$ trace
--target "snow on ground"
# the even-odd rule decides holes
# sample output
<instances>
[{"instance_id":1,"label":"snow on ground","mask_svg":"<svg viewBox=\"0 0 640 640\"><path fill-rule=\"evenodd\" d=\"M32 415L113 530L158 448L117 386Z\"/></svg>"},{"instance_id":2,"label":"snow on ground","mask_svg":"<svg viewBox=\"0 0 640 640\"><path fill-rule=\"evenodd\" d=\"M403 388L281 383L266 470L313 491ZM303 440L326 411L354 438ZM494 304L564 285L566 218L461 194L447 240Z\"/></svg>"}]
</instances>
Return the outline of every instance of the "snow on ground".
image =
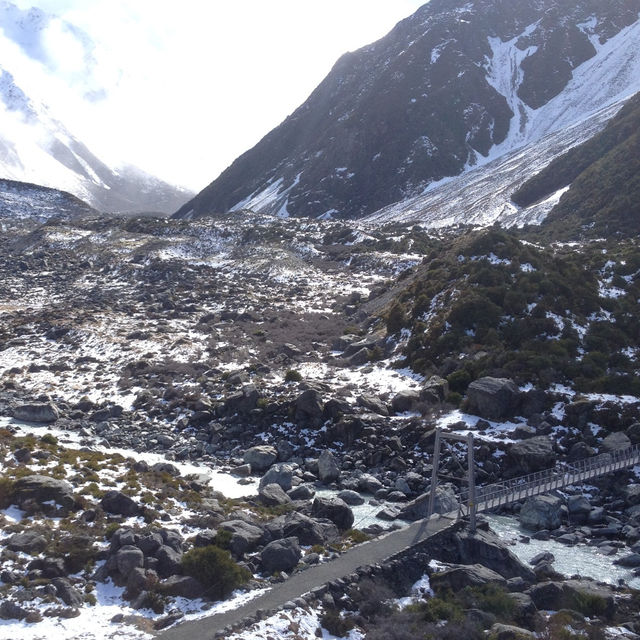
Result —
<instances>
[{"instance_id":1,"label":"snow on ground","mask_svg":"<svg viewBox=\"0 0 640 640\"><path fill-rule=\"evenodd\" d=\"M461 428L455 427L455 434L464 435L471 433L478 439L492 442L500 442L511 438L511 434L516 427L526 421L523 420L517 423L508 421L502 422L498 422L488 421L474 415L466 414L459 410L455 410L437 419L436 426L447 431L452 431L451 426L460 423L464 423L465 427ZM478 431L477 423L481 420L489 424L489 427L482 431Z\"/></svg>"},{"instance_id":2,"label":"snow on ground","mask_svg":"<svg viewBox=\"0 0 640 640\"><path fill-rule=\"evenodd\" d=\"M97 444L91 443L92 450L110 454L119 454L125 457L144 461L152 465L161 462L168 462L180 470L182 475L194 475L207 477L212 488L229 498L240 498L257 494L258 479L240 479L232 475L212 468L208 466L169 460L161 454L142 452L119 448L110 448ZM56 437L60 444L69 447L87 447L87 437L76 432L64 430L50 426L46 426L17 422L10 418L0 417L0 428L15 427L19 429L18 435L32 434L40 437L48 433Z\"/></svg>"}]
</instances>

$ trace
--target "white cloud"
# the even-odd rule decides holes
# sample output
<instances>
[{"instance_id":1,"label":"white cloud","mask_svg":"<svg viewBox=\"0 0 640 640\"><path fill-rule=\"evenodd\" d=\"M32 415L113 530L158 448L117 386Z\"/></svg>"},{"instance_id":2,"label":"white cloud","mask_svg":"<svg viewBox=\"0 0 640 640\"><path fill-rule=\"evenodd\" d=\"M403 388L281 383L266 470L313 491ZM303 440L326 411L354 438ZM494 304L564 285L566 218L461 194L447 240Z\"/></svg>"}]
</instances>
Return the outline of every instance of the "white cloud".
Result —
<instances>
[{"instance_id":1,"label":"white cloud","mask_svg":"<svg viewBox=\"0 0 640 640\"><path fill-rule=\"evenodd\" d=\"M22 9L34 5L60 16L85 31L96 44L90 51L59 20L47 29L43 44L54 62L56 80L62 80L72 91L50 89L48 96L55 114L72 113L72 127L94 149L114 161L129 161L170 181L200 189L303 102L341 54L379 38L424 2L420 0L234 0L133 0L17 0ZM103 100L80 100L75 97L100 97L103 87L107 93Z\"/></svg>"}]
</instances>

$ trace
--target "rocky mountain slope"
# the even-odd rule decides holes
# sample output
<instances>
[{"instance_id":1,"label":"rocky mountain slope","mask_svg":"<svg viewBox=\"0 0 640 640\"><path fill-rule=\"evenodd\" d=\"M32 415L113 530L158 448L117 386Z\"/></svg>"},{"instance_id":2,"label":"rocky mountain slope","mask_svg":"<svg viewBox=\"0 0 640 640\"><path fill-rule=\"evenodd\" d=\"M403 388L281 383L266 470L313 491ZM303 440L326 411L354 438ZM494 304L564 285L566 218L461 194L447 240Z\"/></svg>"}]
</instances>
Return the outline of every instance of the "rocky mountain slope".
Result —
<instances>
[{"instance_id":1,"label":"rocky mountain slope","mask_svg":"<svg viewBox=\"0 0 640 640\"><path fill-rule=\"evenodd\" d=\"M244 208L281 215L359 217L392 203L418 195L435 182L461 173L553 132L563 130L638 90L640 57L637 53L640 3L617 0L606 5L588 0L577 0L559 5L552 1L434 0L394 28L387 37L356 52L345 55L305 103L175 215L186 218Z\"/></svg>"},{"instance_id":2,"label":"rocky mountain slope","mask_svg":"<svg viewBox=\"0 0 640 640\"><path fill-rule=\"evenodd\" d=\"M172 212L191 196L189 192L166 183L135 167L127 165L116 167L104 162L74 135L71 116L66 124L51 114L48 104L47 87L33 80L38 77L34 68L45 77L54 71L43 43L43 32L55 17L35 8L25 12L8 2L1 2L0 7L0 44L4 54L0 69L0 178L42 185L70 192L99 210L114 212ZM91 59L88 35L66 24L65 29L74 34L75 42L82 49L87 60Z\"/></svg>"},{"instance_id":3,"label":"rocky mountain slope","mask_svg":"<svg viewBox=\"0 0 640 640\"><path fill-rule=\"evenodd\" d=\"M520 187L513 195L513 202L525 207L537 202L546 200L554 194L569 187L545 220L541 230L547 238L560 239L587 237L596 238L616 236L635 237L640 231L640 94L636 94L608 125L604 131L560 157Z\"/></svg>"},{"instance_id":4,"label":"rocky mountain slope","mask_svg":"<svg viewBox=\"0 0 640 640\"><path fill-rule=\"evenodd\" d=\"M32 184L0 179L0 218L24 218L43 221L51 217L73 217L97 213L94 209L72 194Z\"/></svg>"}]
</instances>

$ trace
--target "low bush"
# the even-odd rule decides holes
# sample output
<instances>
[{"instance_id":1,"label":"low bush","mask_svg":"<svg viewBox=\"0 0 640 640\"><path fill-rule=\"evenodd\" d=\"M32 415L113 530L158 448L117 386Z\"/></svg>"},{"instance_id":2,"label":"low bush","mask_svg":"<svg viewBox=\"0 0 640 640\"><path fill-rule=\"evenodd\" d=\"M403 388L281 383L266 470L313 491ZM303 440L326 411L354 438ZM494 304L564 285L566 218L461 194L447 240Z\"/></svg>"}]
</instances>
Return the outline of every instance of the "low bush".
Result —
<instances>
[{"instance_id":1,"label":"low bush","mask_svg":"<svg viewBox=\"0 0 640 640\"><path fill-rule=\"evenodd\" d=\"M247 582L251 577L251 573L245 568L238 565L232 558L229 552L213 545L191 549L182 556L182 566L184 573L198 580L206 589L206 595L213 599L221 599L226 597L233 591Z\"/></svg>"}]
</instances>

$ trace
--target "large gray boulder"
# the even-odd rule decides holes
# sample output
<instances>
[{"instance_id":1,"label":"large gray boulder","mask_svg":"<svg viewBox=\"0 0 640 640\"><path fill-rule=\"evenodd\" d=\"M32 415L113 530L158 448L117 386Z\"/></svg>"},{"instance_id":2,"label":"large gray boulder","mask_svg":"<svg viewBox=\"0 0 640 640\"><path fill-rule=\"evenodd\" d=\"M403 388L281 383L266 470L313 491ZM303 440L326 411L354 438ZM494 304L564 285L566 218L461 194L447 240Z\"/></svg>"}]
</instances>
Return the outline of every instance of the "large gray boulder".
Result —
<instances>
[{"instance_id":1,"label":"large gray boulder","mask_svg":"<svg viewBox=\"0 0 640 640\"><path fill-rule=\"evenodd\" d=\"M506 586L506 579L496 572L479 564L471 565L457 565L439 572L435 573L430 576L430 582L432 587L435 591L446 590L456 592L467 587L472 587L483 586L487 584L497 584L502 586Z\"/></svg>"},{"instance_id":2,"label":"large gray boulder","mask_svg":"<svg viewBox=\"0 0 640 640\"><path fill-rule=\"evenodd\" d=\"M347 504L342 500L338 498L331 498L315 497L312 507L312 515L321 518L326 518L332 522L341 530L347 530L352 527L354 520L354 514Z\"/></svg>"},{"instance_id":3,"label":"large gray boulder","mask_svg":"<svg viewBox=\"0 0 640 640\"><path fill-rule=\"evenodd\" d=\"M253 384L248 384L243 386L242 391L229 396L226 400L225 405L225 409L228 414L246 414L256 408L259 398L259 394L256 388Z\"/></svg>"},{"instance_id":4,"label":"large gray boulder","mask_svg":"<svg viewBox=\"0 0 640 640\"><path fill-rule=\"evenodd\" d=\"M5 542L8 549L12 551L33 554L38 554L45 550L47 546L47 539L42 535L33 531L26 531L21 533L17 533L8 538Z\"/></svg>"},{"instance_id":5,"label":"large gray boulder","mask_svg":"<svg viewBox=\"0 0 640 640\"><path fill-rule=\"evenodd\" d=\"M521 397L521 392L512 380L501 378L485 377L472 382L467 389L467 399L469 412L489 420L499 420L509 417L517 410Z\"/></svg>"},{"instance_id":6,"label":"large gray boulder","mask_svg":"<svg viewBox=\"0 0 640 640\"><path fill-rule=\"evenodd\" d=\"M233 520L224 522L219 525L219 529L231 532L230 549L232 553L239 557L248 551L252 551L264 541L265 535L265 531L259 527L241 520Z\"/></svg>"},{"instance_id":7,"label":"large gray boulder","mask_svg":"<svg viewBox=\"0 0 640 640\"><path fill-rule=\"evenodd\" d=\"M182 570L181 563L182 553L163 543L157 550L154 557L158 560L157 571L160 576L164 578L177 574L181 574Z\"/></svg>"},{"instance_id":8,"label":"large gray boulder","mask_svg":"<svg viewBox=\"0 0 640 640\"><path fill-rule=\"evenodd\" d=\"M267 445L259 445L249 449L244 453L243 462L250 465L252 472L262 472L267 470L272 464L276 462L278 455L277 451L274 447Z\"/></svg>"},{"instance_id":9,"label":"large gray boulder","mask_svg":"<svg viewBox=\"0 0 640 640\"><path fill-rule=\"evenodd\" d=\"M340 474L340 468L332 453L328 450L324 450L320 455L318 459L318 476L321 482L325 484L329 484L339 478Z\"/></svg>"},{"instance_id":10,"label":"large gray boulder","mask_svg":"<svg viewBox=\"0 0 640 640\"><path fill-rule=\"evenodd\" d=\"M20 478L15 482L14 489L14 498L19 507L27 500L32 500L37 503L52 501L66 508L72 509L75 505L75 500L73 496L73 489L72 485L65 481L47 476L37 475L31 475Z\"/></svg>"},{"instance_id":11,"label":"large gray boulder","mask_svg":"<svg viewBox=\"0 0 640 640\"><path fill-rule=\"evenodd\" d=\"M335 524L328 520L320 520L311 518L301 513L295 511L274 519L266 525L266 529L274 539L280 539L295 536L302 545L314 545L318 544L323 545L327 543L336 541L339 537L339 532Z\"/></svg>"},{"instance_id":12,"label":"large gray boulder","mask_svg":"<svg viewBox=\"0 0 640 640\"><path fill-rule=\"evenodd\" d=\"M118 550L115 557L115 560L118 571L124 578L127 578L132 571L137 568L142 568L144 565L144 554L137 546L125 545Z\"/></svg>"},{"instance_id":13,"label":"large gray boulder","mask_svg":"<svg viewBox=\"0 0 640 640\"><path fill-rule=\"evenodd\" d=\"M126 516L133 516L138 515L140 509L137 503L130 497L120 491L110 490L105 494L101 500L101 505L104 510L110 513Z\"/></svg>"},{"instance_id":14,"label":"large gray boulder","mask_svg":"<svg viewBox=\"0 0 640 640\"><path fill-rule=\"evenodd\" d=\"M291 499L278 484L273 483L264 486L259 489L260 500L265 506L270 507L280 506L282 505L289 504L293 501Z\"/></svg>"},{"instance_id":15,"label":"large gray boulder","mask_svg":"<svg viewBox=\"0 0 640 640\"><path fill-rule=\"evenodd\" d=\"M265 573L271 574L277 571L289 572L297 566L302 554L299 545L297 537L290 537L274 541L265 546L260 555L262 565Z\"/></svg>"},{"instance_id":16,"label":"large gray boulder","mask_svg":"<svg viewBox=\"0 0 640 640\"><path fill-rule=\"evenodd\" d=\"M413 411L420 401L420 394L418 391L410 390L403 390L394 396L391 402L394 413L403 413Z\"/></svg>"},{"instance_id":17,"label":"large gray boulder","mask_svg":"<svg viewBox=\"0 0 640 640\"><path fill-rule=\"evenodd\" d=\"M449 484L443 484L436 487L434 506L434 513L443 514L459 510L460 505L453 485ZM430 491L419 496L405 505L401 510L398 517L404 520L414 521L427 517L430 495Z\"/></svg>"},{"instance_id":18,"label":"large gray boulder","mask_svg":"<svg viewBox=\"0 0 640 640\"><path fill-rule=\"evenodd\" d=\"M605 437L601 445L601 452L604 453L615 453L614 452L626 449L632 446L632 443L629 437L623 432L614 432Z\"/></svg>"},{"instance_id":19,"label":"large gray boulder","mask_svg":"<svg viewBox=\"0 0 640 640\"><path fill-rule=\"evenodd\" d=\"M286 463L279 463L274 465L273 465L261 479L259 485L259 489L270 484L277 484L285 491L292 489L293 465Z\"/></svg>"},{"instance_id":20,"label":"large gray boulder","mask_svg":"<svg viewBox=\"0 0 640 640\"><path fill-rule=\"evenodd\" d=\"M165 595L190 599L195 599L200 597L205 593L206 589L199 581L192 577L181 575L173 575L160 583L157 587L158 591Z\"/></svg>"},{"instance_id":21,"label":"large gray boulder","mask_svg":"<svg viewBox=\"0 0 640 640\"><path fill-rule=\"evenodd\" d=\"M585 603L594 602L601 608L601 613L610 618L615 613L615 597L612 588L600 583L596 583L587 579L580 579L561 582L545 582L533 586L527 592L539 610L548 610L571 609L577 611L584 610Z\"/></svg>"},{"instance_id":22,"label":"large gray boulder","mask_svg":"<svg viewBox=\"0 0 640 640\"><path fill-rule=\"evenodd\" d=\"M432 404L444 401L449 394L449 385L446 379L436 376L431 376L424 384L420 392L420 399L424 402Z\"/></svg>"},{"instance_id":23,"label":"large gray boulder","mask_svg":"<svg viewBox=\"0 0 640 640\"><path fill-rule=\"evenodd\" d=\"M536 531L544 529L552 530L558 528L561 524L562 508L563 504L561 499L555 496L543 495L529 498L522 507L519 516L520 523L524 528Z\"/></svg>"},{"instance_id":24,"label":"large gray boulder","mask_svg":"<svg viewBox=\"0 0 640 640\"><path fill-rule=\"evenodd\" d=\"M46 424L55 422L59 416L58 410L54 404L49 402L45 403L33 403L16 406L13 412L14 418L21 421L28 422Z\"/></svg>"},{"instance_id":25,"label":"large gray boulder","mask_svg":"<svg viewBox=\"0 0 640 640\"><path fill-rule=\"evenodd\" d=\"M554 441L548 436L537 436L523 441L512 444L508 449L503 469L506 477L514 477L552 468L555 464L557 457L554 448Z\"/></svg>"},{"instance_id":26,"label":"large gray boulder","mask_svg":"<svg viewBox=\"0 0 640 640\"><path fill-rule=\"evenodd\" d=\"M307 389L297 397L294 404L295 416L295 421L298 423L311 426L318 426L322 423L323 411L324 409L321 395L316 389Z\"/></svg>"}]
</instances>

